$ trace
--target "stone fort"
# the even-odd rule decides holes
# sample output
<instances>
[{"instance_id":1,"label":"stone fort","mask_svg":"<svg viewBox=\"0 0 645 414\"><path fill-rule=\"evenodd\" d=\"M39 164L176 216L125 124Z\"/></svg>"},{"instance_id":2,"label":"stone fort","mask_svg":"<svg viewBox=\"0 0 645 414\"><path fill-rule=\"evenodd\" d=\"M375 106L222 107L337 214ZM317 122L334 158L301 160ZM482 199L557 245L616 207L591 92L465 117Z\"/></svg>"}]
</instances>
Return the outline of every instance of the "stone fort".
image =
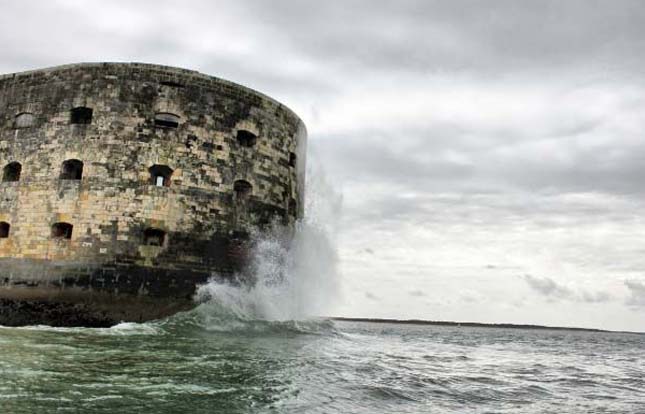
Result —
<instances>
[{"instance_id":1,"label":"stone fort","mask_svg":"<svg viewBox=\"0 0 645 414\"><path fill-rule=\"evenodd\" d=\"M139 63L85 63L0 76L0 325L33 324L107 326L123 321L142 321L162 317L191 307L195 287L215 275L231 275L245 263L248 230L277 220L291 228L303 211L306 129L298 117L282 104L249 88L190 70Z\"/></svg>"}]
</instances>

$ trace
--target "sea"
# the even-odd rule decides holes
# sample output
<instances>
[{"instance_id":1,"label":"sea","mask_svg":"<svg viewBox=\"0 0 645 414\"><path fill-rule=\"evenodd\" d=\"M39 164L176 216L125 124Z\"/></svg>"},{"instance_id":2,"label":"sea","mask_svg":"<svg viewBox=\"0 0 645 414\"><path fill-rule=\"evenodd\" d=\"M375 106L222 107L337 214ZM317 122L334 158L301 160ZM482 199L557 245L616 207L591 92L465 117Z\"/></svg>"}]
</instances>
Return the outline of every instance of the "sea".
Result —
<instances>
[{"instance_id":1,"label":"sea","mask_svg":"<svg viewBox=\"0 0 645 414\"><path fill-rule=\"evenodd\" d=\"M274 322L213 316L208 305L160 321L140 324L126 323L109 328L56 328L44 326L0 328L0 413L419 413L645 413L645 334L418 325L320 320Z\"/></svg>"}]
</instances>

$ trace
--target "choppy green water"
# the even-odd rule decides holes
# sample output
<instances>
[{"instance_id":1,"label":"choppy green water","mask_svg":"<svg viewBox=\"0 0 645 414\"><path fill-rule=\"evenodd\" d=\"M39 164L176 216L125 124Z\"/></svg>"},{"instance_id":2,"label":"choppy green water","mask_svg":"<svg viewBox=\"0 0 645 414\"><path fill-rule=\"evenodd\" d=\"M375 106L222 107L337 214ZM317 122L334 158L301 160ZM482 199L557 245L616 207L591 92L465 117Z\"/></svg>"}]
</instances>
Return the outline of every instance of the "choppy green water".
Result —
<instances>
[{"instance_id":1,"label":"choppy green water","mask_svg":"<svg viewBox=\"0 0 645 414\"><path fill-rule=\"evenodd\" d=\"M277 323L206 317L198 311L157 323L120 325L109 329L9 328L0 328L0 405L2 413L48 413L52 412L123 413L304 413L547 412L567 413L592 412L639 412L645 409L645 335L416 326L322 321L302 323L290 322Z\"/></svg>"}]
</instances>

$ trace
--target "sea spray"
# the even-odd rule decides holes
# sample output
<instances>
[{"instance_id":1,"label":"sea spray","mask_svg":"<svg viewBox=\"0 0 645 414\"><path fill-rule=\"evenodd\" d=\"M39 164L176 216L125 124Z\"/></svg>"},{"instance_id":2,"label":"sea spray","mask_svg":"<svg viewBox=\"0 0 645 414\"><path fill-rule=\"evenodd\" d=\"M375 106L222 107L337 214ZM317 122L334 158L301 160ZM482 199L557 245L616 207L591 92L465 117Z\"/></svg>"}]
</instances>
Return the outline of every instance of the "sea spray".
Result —
<instances>
[{"instance_id":1,"label":"sea spray","mask_svg":"<svg viewBox=\"0 0 645 414\"><path fill-rule=\"evenodd\" d=\"M255 320L272 321L300 321L319 316L329 315L338 299L339 283L335 238L342 200L340 196L329 184L320 167L313 162L307 173L307 194L305 206L305 217L297 222L293 231L278 224L273 225L261 231L251 231L251 258L244 276L238 275L245 283L224 282L221 278L215 278L199 288L195 298L200 304L196 311L207 325L216 325L226 320L229 328L233 318L239 322Z\"/></svg>"}]
</instances>

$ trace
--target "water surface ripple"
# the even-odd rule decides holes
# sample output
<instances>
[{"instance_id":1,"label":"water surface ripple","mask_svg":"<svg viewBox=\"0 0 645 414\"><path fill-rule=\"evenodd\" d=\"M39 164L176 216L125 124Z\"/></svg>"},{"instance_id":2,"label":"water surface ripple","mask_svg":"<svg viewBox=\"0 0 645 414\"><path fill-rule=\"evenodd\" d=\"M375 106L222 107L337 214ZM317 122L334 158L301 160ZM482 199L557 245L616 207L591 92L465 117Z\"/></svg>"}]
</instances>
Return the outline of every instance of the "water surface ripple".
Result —
<instances>
[{"instance_id":1,"label":"water surface ripple","mask_svg":"<svg viewBox=\"0 0 645 414\"><path fill-rule=\"evenodd\" d=\"M632 413L645 411L645 335L630 334L510 329L469 328L349 322L295 322L211 321L205 322L194 315L181 315L165 321L145 324L124 324L108 329L30 327L26 328L0 328L0 405L3 413L70 412L97 413L130 412L179 413L473 413Z\"/></svg>"}]
</instances>

